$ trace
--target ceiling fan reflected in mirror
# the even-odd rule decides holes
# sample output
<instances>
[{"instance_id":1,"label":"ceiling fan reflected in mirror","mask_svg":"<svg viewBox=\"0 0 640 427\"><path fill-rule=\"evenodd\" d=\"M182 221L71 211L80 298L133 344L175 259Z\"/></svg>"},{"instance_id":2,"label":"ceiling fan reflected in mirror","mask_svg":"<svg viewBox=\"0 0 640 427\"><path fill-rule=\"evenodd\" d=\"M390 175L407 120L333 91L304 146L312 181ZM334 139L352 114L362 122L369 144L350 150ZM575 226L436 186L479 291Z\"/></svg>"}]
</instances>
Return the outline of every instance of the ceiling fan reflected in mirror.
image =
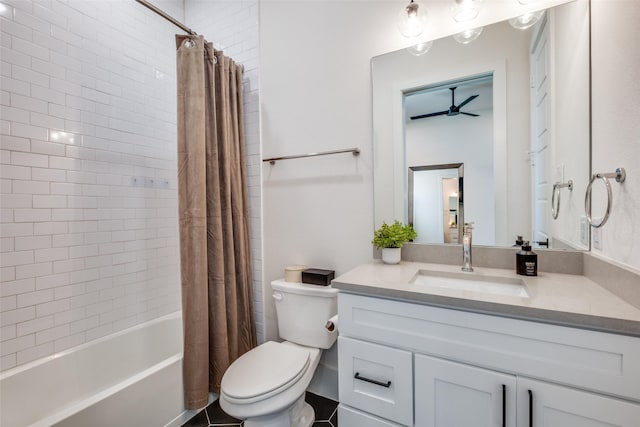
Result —
<instances>
[{"instance_id":1,"label":"ceiling fan reflected in mirror","mask_svg":"<svg viewBox=\"0 0 640 427\"><path fill-rule=\"evenodd\" d=\"M448 110L425 114L413 116L409 119L413 120L442 115L452 116L456 116L460 114L476 117L480 116L477 114L460 111L461 108L479 96L480 95L473 95L469 97L463 102L456 106L455 103L455 93L457 87L450 87L451 93L452 104Z\"/></svg>"}]
</instances>

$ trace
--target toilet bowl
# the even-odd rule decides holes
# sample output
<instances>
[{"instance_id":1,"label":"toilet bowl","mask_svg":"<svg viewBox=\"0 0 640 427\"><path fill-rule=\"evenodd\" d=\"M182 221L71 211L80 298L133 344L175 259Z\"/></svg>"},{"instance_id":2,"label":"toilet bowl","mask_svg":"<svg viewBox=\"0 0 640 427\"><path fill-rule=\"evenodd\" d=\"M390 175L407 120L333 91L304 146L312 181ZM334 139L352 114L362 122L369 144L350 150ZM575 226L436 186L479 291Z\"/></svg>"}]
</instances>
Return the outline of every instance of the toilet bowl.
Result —
<instances>
[{"instance_id":1,"label":"toilet bowl","mask_svg":"<svg viewBox=\"0 0 640 427\"><path fill-rule=\"evenodd\" d=\"M223 410L230 415L240 419L245 419L245 426L310 426L314 420L313 412L302 412L308 405L304 400L304 395L319 362L321 350L302 346L288 342L278 343L270 341L257 347L236 360L226 371L221 384L220 404ZM302 405L297 401L302 397Z\"/></svg>"},{"instance_id":2,"label":"toilet bowl","mask_svg":"<svg viewBox=\"0 0 640 427\"><path fill-rule=\"evenodd\" d=\"M304 400L306 390L310 383L319 362L322 348L329 348L335 342L336 336L335 331L328 331L324 327L327 320L337 313L337 290L327 287L285 282L280 280L272 282L280 337L288 341L280 342L268 341L246 353L232 363L223 376L220 394L220 406L228 414L244 421L245 427L310 427L315 419L313 409Z\"/></svg>"}]
</instances>

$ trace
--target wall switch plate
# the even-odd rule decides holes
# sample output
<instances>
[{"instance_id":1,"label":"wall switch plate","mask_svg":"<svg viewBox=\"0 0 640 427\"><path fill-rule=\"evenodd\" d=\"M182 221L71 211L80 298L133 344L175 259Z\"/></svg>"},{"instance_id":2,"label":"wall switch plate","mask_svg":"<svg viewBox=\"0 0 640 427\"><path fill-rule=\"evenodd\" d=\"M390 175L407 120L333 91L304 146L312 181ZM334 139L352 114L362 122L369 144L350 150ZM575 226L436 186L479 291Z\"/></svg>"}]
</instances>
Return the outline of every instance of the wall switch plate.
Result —
<instances>
[{"instance_id":1,"label":"wall switch plate","mask_svg":"<svg viewBox=\"0 0 640 427\"><path fill-rule=\"evenodd\" d=\"M564 164L560 164L556 166L555 171L555 182L565 183L564 182Z\"/></svg>"},{"instance_id":2,"label":"wall switch plate","mask_svg":"<svg viewBox=\"0 0 640 427\"><path fill-rule=\"evenodd\" d=\"M600 228L592 228L592 232L594 249L601 250L602 250L602 237ZM595 218L593 222L598 223L603 219L599 218Z\"/></svg>"},{"instance_id":3,"label":"wall switch plate","mask_svg":"<svg viewBox=\"0 0 640 427\"><path fill-rule=\"evenodd\" d=\"M590 227L587 221L586 216L581 216L580 219L580 228L579 233L580 237L580 241L582 245L587 246L589 243L589 227Z\"/></svg>"}]
</instances>

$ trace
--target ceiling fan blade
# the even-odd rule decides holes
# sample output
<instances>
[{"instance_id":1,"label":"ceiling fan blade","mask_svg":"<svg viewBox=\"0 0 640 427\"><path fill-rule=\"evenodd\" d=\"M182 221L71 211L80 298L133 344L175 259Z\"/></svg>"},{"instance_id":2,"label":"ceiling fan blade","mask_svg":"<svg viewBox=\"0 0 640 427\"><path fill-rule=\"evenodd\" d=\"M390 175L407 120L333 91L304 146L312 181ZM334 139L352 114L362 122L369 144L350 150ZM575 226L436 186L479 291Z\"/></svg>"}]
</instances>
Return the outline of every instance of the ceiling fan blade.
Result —
<instances>
[{"instance_id":1,"label":"ceiling fan blade","mask_svg":"<svg viewBox=\"0 0 640 427\"><path fill-rule=\"evenodd\" d=\"M460 112L460 114L462 114L475 117L479 117L479 115L477 114L464 112Z\"/></svg>"},{"instance_id":2,"label":"ceiling fan blade","mask_svg":"<svg viewBox=\"0 0 640 427\"><path fill-rule=\"evenodd\" d=\"M435 116L448 114L448 109L447 111L443 111L434 113L425 114L421 115L413 116L410 117L411 120L421 119L424 118L431 117Z\"/></svg>"},{"instance_id":3,"label":"ceiling fan blade","mask_svg":"<svg viewBox=\"0 0 640 427\"><path fill-rule=\"evenodd\" d=\"M473 95L468 98L459 105L458 104L457 108L461 108L462 107L473 100L479 96L480 95Z\"/></svg>"}]
</instances>

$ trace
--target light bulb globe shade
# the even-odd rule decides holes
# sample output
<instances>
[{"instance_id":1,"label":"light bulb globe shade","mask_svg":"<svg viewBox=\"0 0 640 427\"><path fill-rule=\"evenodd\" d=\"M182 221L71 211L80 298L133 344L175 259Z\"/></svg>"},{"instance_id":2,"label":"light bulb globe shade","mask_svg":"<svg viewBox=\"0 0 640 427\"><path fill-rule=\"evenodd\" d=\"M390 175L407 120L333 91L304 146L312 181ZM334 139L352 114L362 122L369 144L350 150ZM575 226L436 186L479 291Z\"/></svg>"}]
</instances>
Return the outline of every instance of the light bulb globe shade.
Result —
<instances>
[{"instance_id":1,"label":"light bulb globe shade","mask_svg":"<svg viewBox=\"0 0 640 427\"><path fill-rule=\"evenodd\" d=\"M529 28L536 24L541 18L544 14L545 10L540 10L542 11L529 12L515 18L509 19L509 24L514 28L522 30Z\"/></svg>"},{"instance_id":2,"label":"light bulb globe shade","mask_svg":"<svg viewBox=\"0 0 640 427\"><path fill-rule=\"evenodd\" d=\"M414 56L421 56L425 54L430 50L433 45L433 41L424 41L426 42L421 42L407 48L407 51Z\"/></svg>"},{"instance_id":3,"label":"light bulb globe shade","mask_svg":"<svg viewBox=\"0 0 640 427\"><path fill-rule=\"evenodd\" d=\"M478 38L483 30L483 26L478 28L474 28L465 30L459 33L453 35L453 37L457 42L465 45L470 43Z\"/></svg>"},{"instance_id":4,"label":"light bulb globe shade","mask_svg":"<svg viewBox=\"0 0 640 427\"><path fill-rule=\"evenodd\" d=\"M427 12L426 7L422 4L411 0L411 2L405 6L399 11L397 24L400 32L403 36L410 38L419 36L424 30L426 26L427 16Z\"/></svg>"},{"instance_id":5,"label":"light bulb globe shade","mask_svg":"<svg viewBox=\"0 0 640 427\"><path fill-rule=\"evenodd\" d=\"M483 0L451 0L450 9L450 13L452 18L457 22L466 22L470 21L474 19L478 16Z\"/></svg>"}]
</instances>

